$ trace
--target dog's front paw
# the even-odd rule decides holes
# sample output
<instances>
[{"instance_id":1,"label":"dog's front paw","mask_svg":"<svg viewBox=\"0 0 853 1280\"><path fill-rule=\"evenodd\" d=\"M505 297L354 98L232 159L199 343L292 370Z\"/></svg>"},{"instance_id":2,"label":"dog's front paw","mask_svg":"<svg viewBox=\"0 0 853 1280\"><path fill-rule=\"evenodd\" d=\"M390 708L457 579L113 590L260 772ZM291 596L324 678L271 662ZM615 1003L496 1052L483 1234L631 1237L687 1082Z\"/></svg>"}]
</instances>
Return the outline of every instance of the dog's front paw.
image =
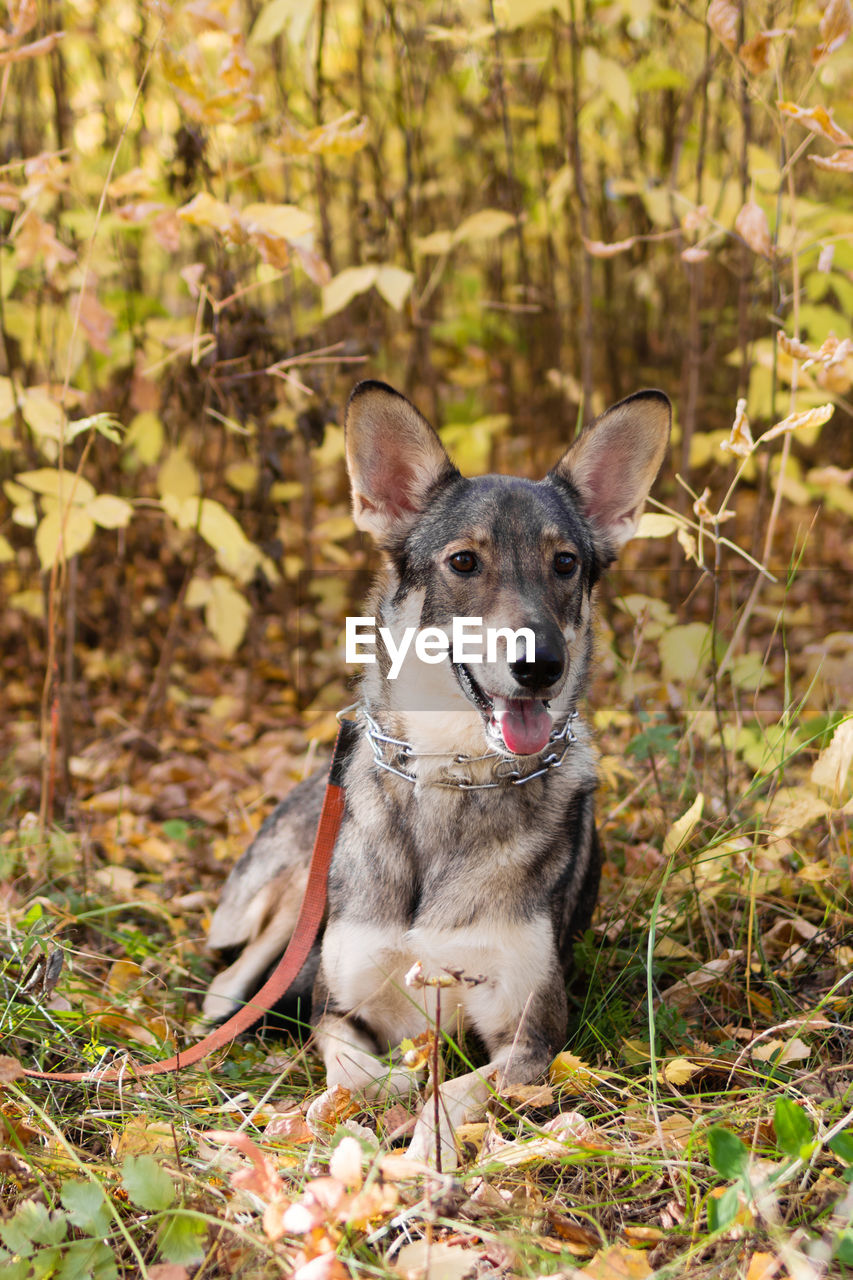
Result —
<instances>
[{"instance_id":1,"label":"dog's front paw","mask_svg":"<svg viewBox=\"0 0 853 1280\"><path fill-rule=\"evenodd\" d=\"M434 1115L428 1103L418 1118L412 1139L407 1149L408 1156L435 1169L439 1169L439 1152L441 1173L453 1172L458 1167L458 1155L453 1131L445 1116L440 1119L438 1135L436 1133ZM425 1114L428 1107L430 1114Z\"/></svg>"}]
</instances>

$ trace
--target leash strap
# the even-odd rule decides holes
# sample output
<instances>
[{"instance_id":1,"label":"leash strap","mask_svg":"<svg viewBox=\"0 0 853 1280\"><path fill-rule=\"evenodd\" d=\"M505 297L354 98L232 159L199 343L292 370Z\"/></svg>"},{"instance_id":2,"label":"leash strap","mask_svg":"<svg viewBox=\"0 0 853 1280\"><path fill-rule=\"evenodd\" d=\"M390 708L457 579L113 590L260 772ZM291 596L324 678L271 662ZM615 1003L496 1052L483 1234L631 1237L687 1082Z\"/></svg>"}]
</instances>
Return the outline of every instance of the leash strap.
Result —
<instances>
[{"instance_id":1,"label":"leash strap","mask_svg":"<svg viewBox=\"0 0 853 1280\"><path fill-rule=\"evenodd\" d=\"M342 718L335 744L310 864L308 882L293 935L274 971L252 999L221 1025L194 1045L165 1060L142 1064L130 1063L82 1072L47 1072L25 1069L25 1077L72 1082L109 1082L125 1077L151 1076L179 1070L200 1061L228 1044L272 1009L296 979L310 953L325 912L329 866L345 809L343 766L357 734L357 724Z\"/></svg>"}]
</instances>

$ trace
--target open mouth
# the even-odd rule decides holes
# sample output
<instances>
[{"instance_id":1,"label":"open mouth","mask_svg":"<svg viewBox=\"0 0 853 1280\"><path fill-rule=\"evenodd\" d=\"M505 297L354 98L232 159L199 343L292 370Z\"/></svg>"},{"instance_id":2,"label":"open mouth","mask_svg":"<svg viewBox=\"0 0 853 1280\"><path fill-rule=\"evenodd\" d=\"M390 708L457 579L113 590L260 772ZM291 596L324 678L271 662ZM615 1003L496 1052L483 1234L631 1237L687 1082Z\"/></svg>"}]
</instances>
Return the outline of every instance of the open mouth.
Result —
<instances>
[{"instance_id":1,"label":"open mouth","mask_svg":"<svg viewBox=\"0 0 853 1280\"><path fill-rule=\"evenodd\" d=\"M453 667L462 688L469 700L475 704L485 719L488 733L511 754L517 756L534 755L542 751L549 741L553 726L548 700L530 697L514 699L488 695L473 678L467 667L454 662Z\"/></svg>"}]
</instances>

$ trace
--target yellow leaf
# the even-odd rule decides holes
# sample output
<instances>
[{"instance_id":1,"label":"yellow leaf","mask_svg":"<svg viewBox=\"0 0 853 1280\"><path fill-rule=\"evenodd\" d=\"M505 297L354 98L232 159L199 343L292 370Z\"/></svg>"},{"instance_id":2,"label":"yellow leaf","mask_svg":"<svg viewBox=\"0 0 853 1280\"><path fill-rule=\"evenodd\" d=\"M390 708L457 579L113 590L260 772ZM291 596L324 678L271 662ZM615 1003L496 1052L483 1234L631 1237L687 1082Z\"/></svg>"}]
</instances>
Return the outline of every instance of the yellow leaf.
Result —
<instances>
[{"instance_id":1,"label":"yellow leaf","mask_svg":"<svg viewBox=\"0 0 853 1280\"><path fill-rule=\"evenodd\" d=\"M290 155L352 155L363 149L368 140L369 122L366 116L359 119L353 110L333 121L308 131L300 131L287 124L274 144L276 149Z\"/></svg>"},{"instance_id":2,"label":"yellow leaf","mask_svg":"<svg viewBox=\"0 0 853 1280\"><path fill-rule=\"evenodd\" d=\"M853 716L841 722L835 729L831 742L821 753L811 770L811 780L815 786L826 788L836 796L840 794L844 786L853 761Z\"/></svg>"},{"instance_id":3,"label":"yellow leaf","mask_svg":"<svg viewBox=\"0 0 853 1280\"><path fill-rule=\"evenodd\" d=\"M116 495L102 494L97 496L87 508L88 513L95 522L102 527L112 529L126 527L133 513L133 509L130 503Z\"/></svg>"},{"instance_id":4,"label":"yellow leaf","mask_svg":"<svg viewBox=\"0 0 853 1280\"><path fill-rule=\"evenodd\" d=\"M206 192L199 192L190 202L177 210L178 218L192 225L205 228L212 228L228 235L238 227L238 216L229 205L217 200Z\"/></svg>"},{"instance_id":5,"label":"yellow leaf","mask_svg":"<svg viewBox=\"0 0 853 1280\"><path fill-rule=\"evenodd\" d=\"M161 497L169 496L182 500L198 494L200 490L200 480L197 470L182 447L173 448L159 469L157 479L157 488Z\"/></svg>"},{"instance_id":6,"label":"yellow leaf","mask_svg":"<svg viewBox=\"0 0 853 1280\"><path fill-rule=\"evenodd\" d=\"M809 786L801 785L778 788L773 797L768 814L774 834L786 836L811 824L826 816L830 809L826 801Z\"/></svg>"},{"instance_id":7,"label":"yellow leaf","mask_svg":"<svg viewBox=\"0 0 853 1280\"><path fill-rule=\"evenodd\" d=\"M389 305L396 311L400 311L411 290L414 279L413 273L398 267L388 265L379 267L375 282L377 290Z\"/></svg>"},{"instance_id":8,"label":"yellow leaf","mask_svg":"<svg viewBox=\"0 0 853 1280\"><path fill-rule=\"evenodd\" d=\"M132 196L137 197L152 195L155 184L154 178L143 169L139 167L135 167L115 179L109 184L108 193L113 200L125 199Z\"/></svg>"},{"instance_id":9,"label":"yellow leaf","mask_svg":"<svg viewBox=\"0 0 853 1280\"><path fill-rule=\"evenodd\" d=\"M707 624L700 622L694 622L671 627L661 638L659 646L663 675L667 681L688 682L700 678L710 659L710 630Z\"/></svg>"},{"instance_id":10,"label":"yellow leaf","mask_svg":"<svg viewBox=\"0 0 853 1280\"><path fill-rule=\"evenodd\" d=\"M12 607L20 610L24 613L40 621L44 619L45 613L43 591L33 589L15 593L9 597L9 603Z\"/></svg>"},{"instance_id":11,"label":"yellow leaf","mask_svg":"<svg viewBox=\"0 0 853 1280\"><path fill-rule=\"evenodd\" d=\"M417 252L425 256L437 256L449 253L453 246L454 238L452 231L440 230L415 240L415 248Z\"/></svg>"},{"instance_id":12,"label":"yellow leaf","mask_svg":"<svg viewBox=\"0 0 853 1280\"><path fill-rule=\"evenodd\" d=\"M761 1061L769 1061L774 1059L780 1064L805 1060L811 1056L811 1048L801 1039L795 1037L787 1041L776 1039L761 1042L751 1049L751 1057Z\"/></svg>"},{"instance_id":13,"label":"yellow leaf","mask_svg":"<svg viewBox=\"0 0 853 1280\"><path fill-rule=\"evenodd\" d=\"M822 106L810 108L803 108L792 102L786 101L778 101L777 105L780 111L796 120L810 131L840 146L848 147L853 146L853 138L833 122L832 113Z\"/></svg>"},{"instance_id":14,"label":"yellow leaf","mask_svg":"<svg viewBox=\"0 0 853 1280\"><path fill-rule=\"evenodd\" d=\"M515 29L533 22L541 16L548 15L554 10L558 11L564 19L568 21L569 13L568 0L503 0L494 7L503 25L510 29Z\"/></svg>"},{"instance_id":15,"label":"yellow leaf","mask_svg":"<svg viewBox=\"0 0 853 1280\"><path fill-rule=\"evenodd\" d=\"M218 575L211 582L210 598L205 609L205 618L206 624L227 657L233 656L243 639L251 610L248 601L234 586L230 579Z\"/></svg>"},{"instance_id":16,"label":"yellow leaf","mask_svg":"<svg viewBox=\"0 0 853 1280\"><path fill-rule=\"evenodd\" d=\"M77 506L88 506L96 496L95 488L83 477L68 471L61 471L57 468L42 468L37 470L20 473L16 476L17 481L27 489L39 494L62 500L66 504L70 502Z\"/></svg>"},{"instance_id":17,"label":"yellow leaf","mask_svg":"<svg viewBox=\"0 0 853 1280\"><path fill-rule=\"evenodd\" d=\"M316 0L270 0L260 11L249 38L250 42L261 45L270 43L287 28L289 37L296 49L301 47L309 24L316 8Z\"/></svg>"},{"instance_id":18,"label":"yellow leaf","mask_svg":"<svg viewBox=\"0 0 853 1280\"><path fill-rule=\"evenodd\" d=\"M479 242L497 238L516 223L513 215L499 209L484 209L471 215L462 222L453 234L453 243L468 242Z\"/></svg>"},{"instance_id":19,"label":"yellow leaf","mask_svg":"<svg viewBox=\"0 0 853 1280\"><path fill-rule=\"evenodd\" d=\"M780 1275L780 1260L773 1254L757 1251L751 1256L745 1280L776 1280Z\"/></svg>"},{"instance_id":20,"label":"yellow leaf","mask_svg":"<svg viewBox=\"0 0 853 1280\"><path fill-rule=\"evenodd\" d=\"M186 596L186 601L187 607L192 608L201 607L207 604L211 597L211 588L209 579L196 576L190 581Z\"/></svg>"},{"instance_id":21,"label":"yellow leaf","mask_svg":"<svg viewBox=\"0 0 853 1280\"><path fill-rule=\"evenodd\" d=\"M151 411L144 411L133 418L124 439L125 447L132 448L140 462L144 465L152 464L158 459L162 451L165 437L163 425L159 417Z\"/></svg>"},{"instance_id":22,"label":"yellow leaf","mask_svg":"<svg viewBox=\"0 0 853 1280\"><path fill-rule=\"evenodd\" d=\"M86 510L74 505L63 512L57 507L47 513L40 522L35 537L37 553L43 570L49 570L60 553L60 543L63 558L68 559L85 549L95 531L95 524ZM63 514L65 515L63 528Z\"/></svg>"},{"instance_id":23,"label":"yellow leaf","mask_svg":"<svg viewBox=\"0 0 853 1280\"><path fill-rule=\"evenodd\" d=\"M114 1159L120 1160L127 1156L154 1153L174 1156L175 1152L174 1130L172 1125L166 1121L150 1123L144 1115L137 1115L130 1119L124 1130L111 1138L111 1149Z\"/></svg>"},{"instance_id":24,"label":"yellow leaf","mask_svg":"<svg viewBox=\"0 0 853 1280\"><path fill-rule=\"evenodd\" d=\"M834 404L825 404L803 412L791 414L762 434L759 438L758 443L765 443L783 434L800 429L811 429L822 426L833 416L835 409Z\"/></svg>"},{"instance_id":25,"label":"yellow leaf","mask_svg":"<svg viewBox=\"0 0 853 1280\"><path fill-rule=\"evenodd\" d=\"M14 550L4 535L0 534L0 564L9 562L15 560L15 555Z\"/></svg>"},{"instance_id":26,"label":"yellow leaf","mask_svg":"<svg viewBox=\"0 0 853 1280\"><path fill-rule=\"evenodd\" d=\"M684 846L692 834L702 814L704 805L704 794L700 791L691 806L673 824L664 840L663 850L664 856L668 857L673 855Z\"/></svg>"},{"instance_id":27,"label":"yellow leaf","mask_svg":"<svg viewBox=\"0 0 853 1280\"><path fill-rule=\"evenodd\" d=\"M23 391L21 399L21 409L24 419L36 436L60 440L65 426L65 415L62 409L43 387L32 387Z\"/></svg>"},{"instance_id":28,"label":"yellow leaf","mask_svg":"<svg viewBox=\"0 0 853 1280\"><path fill-rule=\"evenodd\" d=\"M306 236L313 229L314 219L312 215L291 204L273 204L255 203L247 206L240 212L239 217L245 231L250 235L258 234L272 238L278 238L290 241Z\"/></svg>"},{"instance_id":29,"label":"yellow leaf","mask_svg":"<svg viewBox=\"0 0 853 1280\"><path fill-rule=\"evenodd\" d=\"M569 1094L582 1094L602 1084L611 1073L604 1071L596 1071L575 1055L566 1051L558 1054L553 1060L549 1069L549 1078L552 1084L561 1085Z\"/></svg>"},{"instance_id":30,"label":"yellow leaf","mask_svg":"<svg viewBox=\"0 0 853 1280\"><path fill-rule=\"evenodd\" d=\"M683 526L683 521L666 514L654 512L646 512L641 517L635 537L661 538L668 536Z\"/></svg>"},{"instance_id":31,"label":"yellow leaf","mask_svg":"<svg viewBox=\"0 0 853 1280\"><path fill-rule=\"evenodd\" d=\"M664 1062L662 1071L658 1073L658 1080L663 1083L670 1083L677 1087L683 1086L701 1069L682 1056Z\"/></svg>"},{"instance_id":32,"label":"yellow leaf","mask_svg":"<svg viewBox=\"0 0 853 1280\"><path fill-rule=\"evenodd\" d=\"M623 116L628 116L632 110L634 98L629 78L623 67L616 60L599 55L591 45L587 45L583 52L583 66L585 78L589 84L601 90Z\"/></svg>"},{"instance_id":33,"label":"yellow leaf","mask_svg":"<svg viewBox=\"0 0 853 1280\"><path fill-rule=\"evenodd\" d=\"M328 317L344 309L352 299L372 287L376 281L380 269L375 265L369 264L363 266L346 268L335 276L322 290L322 309L324 317Z\"/></svg>"},{"instance_id":34,"label":"yellow leaf","mask_svg":"<svg viewBox=\"0 0 853 1280\"><path fill-rule=\"evenodd\" d=\"M241 493L249 493L254 490L258 479L258 467L250 461L231 463L225 470L225 479L232 488Z\"/></svg>"},{"instance_id":35,"label":"yellow leaf","mask_svg":"<svg viewBox=\"0 0 853 1280\"><path fill-rule=\"evenodd\" d=\"M220 565L240 582L247 582L252 576L259 561L260 553L246 536L236 519L219 503L210 499L203 499L198 527L200 535L215 551Z\"/></svg>"},{"instance_id":36,"label":"yellow leaf","mask_svg":"<svg viewBox=\"0 0 853 1280\"><path fill-rule=\"evenodd\" d=\"M644 1280L654 1274L646 1252L623 1245L612 1245L598 1252L581 1273L586 1280Z\"/></svg>"}]
</instances>

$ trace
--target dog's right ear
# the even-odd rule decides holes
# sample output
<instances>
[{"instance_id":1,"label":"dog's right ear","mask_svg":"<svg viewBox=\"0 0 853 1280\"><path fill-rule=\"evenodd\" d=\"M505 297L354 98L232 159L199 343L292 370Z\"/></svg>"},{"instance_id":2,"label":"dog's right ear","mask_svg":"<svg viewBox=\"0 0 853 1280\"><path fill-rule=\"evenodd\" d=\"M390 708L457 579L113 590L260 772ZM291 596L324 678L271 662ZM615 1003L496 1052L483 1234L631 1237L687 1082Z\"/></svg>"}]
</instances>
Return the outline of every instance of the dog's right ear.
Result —
<instances>
[{"instance_id":1,"label":"dog's right ear","mask_svg":"<svg viewBox=\"0 0 853 1280\"><path fill-rule=\"evenodd\" d=\"M359 383L351 393L345 413L345 434L347 465L351 482L354 520L358 528L369 533L382 545L404 537L426 506L430 493L439 482L458 474L433 428L407 399L382 382L367 380Z\"/></svg>"}]
</instances>

